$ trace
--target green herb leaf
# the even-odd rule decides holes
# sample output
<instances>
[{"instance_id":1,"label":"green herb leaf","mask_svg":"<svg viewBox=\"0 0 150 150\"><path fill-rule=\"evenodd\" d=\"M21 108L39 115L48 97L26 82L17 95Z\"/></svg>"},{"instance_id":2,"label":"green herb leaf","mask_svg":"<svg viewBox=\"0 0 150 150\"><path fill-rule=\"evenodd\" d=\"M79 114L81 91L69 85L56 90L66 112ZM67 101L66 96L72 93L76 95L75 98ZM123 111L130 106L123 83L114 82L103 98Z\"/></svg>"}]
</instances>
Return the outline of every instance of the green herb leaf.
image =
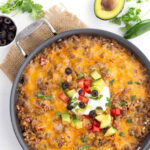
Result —
<instances>
[{"instance_id":1,"label":"green herb leaf","mask_svg":"<svg viewBox=\"0 0 150 150\"><path fill-rule=\"evenodd\" d=\"M88 136L86 135L84 136L82 136L81 139L82 142L88 142Z\"/></svg>"},{"instance_id":2,"label":"green herb leaf","mask_svg":"<svg viewBox=\"0 0 150 150\"><path fill-rule=\"evenodd\" d=\"M52 100L52 97L50 96L44 96L44 99L47 100Z\"/></svg>"},{"instance_id":3,"label":"green herb leaf","mask_svg":"<svg viewBox=\"0 0 150 150\"><path fill-rule=\"evenodd\" d=\"M27 12L28 12L34 20L38 19L40 15L40 14L44 12L43 9L42 5L34 3L34 1L32 0L8 0L6 3L0 6L0 10L2 13L6 13L8 14L12 12L13 11L19 11L17 10L24 12L22 13Z\"/></svg>"},{"instance_id":4,"label":"green herb leaf","mask_svg":"<svg viewBox=\"0 0 150 150\"><path fill-rule=\"evenodd\" d=\"M132 81L128 81L128 84L133 84L133 82Z\"/></svg>"},{"instance_id":5,"label":"green herb leaf","mask_svg":"<svg viewBox=\"0 0 150 150\"><path fill-rule=\"evenodd\" d=\"M82 135L81 140L83 143L84 141L84 137Z\"/></svg>"},{"instance_id":6,"label":"green herb leaf","mask_svg":"<svg viewBox=\"0 0 150 150\"><path fill-rule=\"evenodd\" d=\"M128 119L127 122L128 123L132 123L132 119Z\"/></svg>"},{"instance_id":7,"label":"green herb leaf","mask_svg":"<svg viewBox=\"0 0 150 150\"><path fill-rule=\"evenodd\" d=\"M116 102L115 107L118 107L120 105L117 103Z\"/></svg>"},{"instance_id":8,"label":"green herb leaf","mask_svg":"<svg viewBox=\"0 0 150 150\"><path fill-rule=\"evenodd\" d=\"M107 97L107 101L106 106L110 107L111 108L112 108L112 104L110 98Z\"/></svg>"},{"instance_id":9,"label":"green herb leaf","mask_svg":"<svg viewBox=\"0 0 150 150\"><path fill-rule=\"evenodd\" d=\"M132 101L135 100L136 96L137 95L133 95L131 98Z\"/></svg>"},{"instance_id":10,"label":"green herb leaf","mask_svg":"<svg viewBox=\"0 0 150 150\"><path fill-rule=\"evenodd\" d=\"M84 145L80 147L79 146L79 150L84 150L85 148L89 148L91 146L89 145Z\"/></svg>"},{"instance_id":11,"label":"green herb leaf","mask_svg":"<svg viewBox=\"0 0 150 150\"><path fill-rule=\"evenodd\" d=\"M107 76L109 72L109 68L107 68L106 70L106 74Z\"/></svg>"},{"instance_id":12,"label":"green herb leaf","mask_svg":"<svg viewBox=\"0 0 150 150\"><path fill-rule=\"evenodd\" d=\"M122 106L129 104L125 101L123 101L119 104Z\"/></svg>"},{"instance_id":13,"label":"green herb leaf","mask_svg":"<svg viewBox=\"0 0 150 150\"><path fill-rule=\"evenodd\" d=\"M77 101L77 100L76 96L75 98L73 98L70 102L71 104Z\"/></svg>"},{"instance_id":14,"label":"green herb leaf","mask_svg":"<svg viewBox=\"0 0 150 150\"><path fill-rule=\"evenodd\" d=\"M79 75L78 73L77 79L79 79L85 76L81 73Z\"/></svg>"},{"instance_id":15,"label":"green herb leaf","mask_svg":"<svg viewBox=\"0 0 150 150\"><path fill-rule=\"evenodd\" d=\"M115 81L115 79L114 79L110 81L109 84L109 85L113 85L113 84Z\"/></svg>"},{"instance_id":16,"label":"green herb leaf","mask_svg":"<svg viewBox=\"0 0 150 150\"><path fill-rule=\"evenodd\" d=\"M59 116L63 113L58 112L56 114L55 112L55 116Z\"/></svg>"},{"instance_id":17,"label":"green herb leaf","mask_svg":"<svg viewBox=\"0 0 150 150\"><path fill-rule=\"evenodd\" d=\"M43 98L45 96L41 93L38 93L37 97L39 98Z\"/></svg>"},{"instance_id":18,"label":"green herb leaf","mask_svg":"<svg viewBox=\"0 0 150 150\"><path fill-rule=\"evenodd\" d=\"M76 108L78 105L77 101L75 104L74 102L73 108Z\"/></svg>"},{"instance_id":19,"label":"green herb leaf","mask_svg":"<svg viewBox=\"0 0 150 150\"><path fill-rule=\"evenodd\" d=\"M140 82L134 82L138 85L140 85Z\"/></svg>"},{"instance_id":20,"label":"green herb leaf","mask_svg":"<svg viewBox=\"0 0 150 150\"><path fill-rule=\"evenodd\" d=\"M125 137L125 134L122 132L120 132L119 135L123 137Z\"/></svg>"}]
</instances>

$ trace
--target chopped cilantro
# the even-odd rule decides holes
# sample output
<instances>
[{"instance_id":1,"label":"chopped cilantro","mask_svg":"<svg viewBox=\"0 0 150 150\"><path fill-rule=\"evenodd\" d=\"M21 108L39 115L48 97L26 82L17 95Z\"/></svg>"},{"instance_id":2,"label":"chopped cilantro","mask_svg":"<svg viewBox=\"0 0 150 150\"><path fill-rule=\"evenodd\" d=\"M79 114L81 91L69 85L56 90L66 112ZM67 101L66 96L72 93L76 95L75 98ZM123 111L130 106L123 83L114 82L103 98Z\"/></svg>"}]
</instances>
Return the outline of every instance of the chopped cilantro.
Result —
<instances>
[{"instance_id":1,"label":"chopped cilantro","mask_svg":"<svg viewBox=\"0 0 150 150\"><path fill-rule=\"evenodd\" d=\"M118 107L120 105L117 103L116 102L115 107Z\"/></svg>"},{"instance_id":2,"label":"chopped cilantro","mask_svg":"<svg viewBox=\"0 0 150 150\"><path fill-rule=\"evenodd\" d=\"M77 101L75 104L74 102L73 108L76 108L78 105Z\"/></svg>"},{"instance_id":3,"label":"chopped cilantro","mask_svg":"<svg viewBox=\"0 0 150 150\"><path fill-rule=\"evenodd\" d=\"M0 6L0 11L3 13L9 14L10 13L13 11L19 11L17 10L24 12L22 13L27 12L28 12L34 20L37 20L43 12L44 15L44 13L42 5L36 3L35 4L33 0L8 0L6 3Z\"/></svg>"},{"instance_id":4,"label":"chopped cilantro","mask_svg":"<svg viewBox=\"0 0 150 150\"><path fill-rule=\"evenodd\" d=\"M129 123L132 123L132 119L129 119L125 122Z\"/></svg>"},{"instance_id":5,"label":"chopped cilantro","mask_svg":"<svg viewBox=\"0 0 150 150\"><path fill-rule=\"evenodd\" d=\"M82 142L88 142L88 136L86 135L84 136L82 136L81 139Z\"/></svg>"},{"instance_id":6,"label":"chopped cilantro","mask_svg":"<svg viewBox=\"0 0 150 150\"><path fill-rule=\"evenodd\" d=\"M136 96L137 95L133 95L132 97L131 95L131 99L132 101L135 100Z\"/></svg>"},{"instance_id":7,"label":"chopped cilantro","mask_svg":"<svg viewBox=\"0 0 150 150\"><path fill-rule=\"evenodd\" d=\"M111 84L112 86L115 81L115 79L114 79L109 82L110 86Z\"/></svg>"},{"instance_id":8,"label":"chopped cilantro","mask_svg":"<svg viewBox=\"0 0 150 150\"><path fill-rule=\"evenodd\" d=\"M72 99L70 103L72 104L73 103L77 101L77 98L76 97Z\"/></svg>"},{"instance_id":9,"label":"chopped cilantro","mask_svg":"<svg viewBox=\"0 0 150 150\"><path fill-rule=\"evenodd\" d=\"M77 79L79 79L85 76L81 73L79 73L77 77Z\"/></svg>"},{"instance_id":10,"label":"chopped cilantro","mask_svg":"<svg viewBox=\"0 0 150 150\"><path fill-rule=\"evenodd\" d=\"M80 150L84 150L85 148L89 148L91 146L89 145L82 145L84 146L80 146L79 149Z\"/></svg>"},{"instance_id":11,"label":"chopped cilantro","mask_svg":"<svg viewBox=\"0 0 150 150\"><path fill-rule=\"evenodd\" d=\"M107 101L106 106L110 107L111 108L112 108L112 104L110 98L107 97Z\"/></svg>"},{"instance_id":12,"label":"chopped cilantro","mask_svg":"<svg viewBox=\"0 0 150 150\"><path fill-rule=\"evenodd\" d=\"M130 29L133 25L141 21L141 19L139 15L140 15L141 11L141 9L132 7L130 7L126 13L119 17L116 17L110 21L113 23L119 25L123 25L120 29L124 32L125 32Z\"/></svg>"},{"instance_id":13,"label":"chopped cilantro","mask_svg":"<svg viewBox=\"0 0 150 150\"><path fill-rule=\"evenodd\" d=\"M128 84L132 84L133 82L132 81L128 81Z\"/></svg>"},{"instance_id":14,"label":"chopped cilantro","mask_svg":"<svg viewBox=\"0 0 150 150\"><path fill-rule=\"evenodd\" d=\"M125 134L122 132L120 132L119 135L123 137L125 137Z\"/></svg>"},{"instance_id":15,"label":"chopped cilantro","mask_svg":"<svg viewBox=\"0 0 150 150\"><path fill-rule=\"evenodd\" d=\"M140 85L140 82L134 82L138 85Z\"/></svg>"},{"instance_id":16,"label":"chopped cilantro","mask_svg":"<svg viewBox=\"0 0 150 150\"><path fill-rule=\"evenodd\" d=\"M56 114L55 112L55 116L59 116L63 113L58 112Z\"/></svg>"},{"instance_id":17,"label":"chopped cilantro","mask_svg":"<svg viewBox=\"0 0 150 150\"><path fill-rule=\"evenodd\" d=\"M52 97L50 96L46 96L41 93L38 93L37 97L39 98L43 98L45 100L52 100Z\"/></svg>"},{"instance_id":18,"label":"chopped cilantro","mask_svg":"<svg viewBox=\"0 0 150 150\"><path fill-rule=\"evenodd\" d=\"M109 68L107 68L106 70L106 74L107 76L109 72Z\"/></svg>"},{"instance_id":19,"label":"chopped cilantro","mask_svg":"<svg viewBox=\"0 0 150 150\"><path fill-rule=\"evenodd\" d=\"M125 101L123 101L119 104L122 106L129 104Z\"/></svg>"}]
</instances>

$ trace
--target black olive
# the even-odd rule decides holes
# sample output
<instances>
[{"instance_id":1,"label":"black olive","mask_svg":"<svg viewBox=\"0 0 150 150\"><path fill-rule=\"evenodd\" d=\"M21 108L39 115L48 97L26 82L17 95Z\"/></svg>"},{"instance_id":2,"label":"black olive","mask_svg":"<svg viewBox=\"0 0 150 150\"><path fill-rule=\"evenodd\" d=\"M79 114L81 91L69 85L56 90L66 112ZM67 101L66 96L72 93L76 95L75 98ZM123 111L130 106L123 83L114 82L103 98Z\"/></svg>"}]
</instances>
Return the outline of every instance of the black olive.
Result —
<instances>
[{"instance_id":1,"label":"black olive","mask_svg":"<svg viewBox=\"0 0 150 150\"><path fill-rule=\"evenodd\" d=\"M15 37L14 33L13 32L9 32L11 33L8 33L7 38L9 41L13 41Z\"/></svg>"},{"instance_id":2,"label":"black olive","mask_svg":"<svg viewBox=\"0 0 150 150\"><path fill-rule=\"evenodd\" d=\"M63 89L67 89L69 87L69 83L65 81L65 82L62 83L62 87Z\"/></svg>"},{"instance_id":3,"label":"black olive","mask_svg":"<svg viewBox=\"0 0 150 150\"><path fill-rule=\"evenodd\" d=\"M11 25L10 27L9 25L9 30L12 31L16 31L16 26L15 25Z\"/></svg>"},{"instance_id":4,"label":"black olive","mask_svg":"<svg viewBox=\"0 0 150 150\"><path fill-rule=\"evenodd\" d=\"M100 106L99 106L95 109L102 110L104 109Z\"/></svg>"},{"instance_id":5,"label":"black olive","mask_svg":"<svg viewBox=\"0 0 150 150\"><path fill-rule=\"evenodd\" d=\"M12 23L12 21L8 18L4 18L4 23L8 25Z\"/></svg>"},{"instance_id":6,"label":"black olive","mask_svg":"<svg viewBox=\"0 0 150 150\"><path fill-rule=\"evenodd\" d=\"M2 39L6 38L6 32L7 31L3 30L1 31L0 32L0 39Z\"/></svg>"},{"instance_id":7,"label":"black olive","mask_svg":"<svg viewBox=\"0 0 150 150\"><path fill-rule=\"evenodd\" d=\"M67 109L70 110L74 109L73 108L73 106L71 105L67 105Z\"/></svg>"},{"instance_id":8,"label":"black olive","mask_svg":"<svg viewBox=\"0 0 150 150\"><path fill-rule=\"evenodd\" d=\"M65 73L68 75L72 73L72 69L68 67L68 68L65 69Z\"/></svg>"},{"instance_id":9,"label":"black olive","mask_svg":"<svg viewBox=\"0 0 150 150\"><path fill-rule=\"evenodd\" d=\"M0 23L4 22L3 21L3 17L0 17Z\"/></svg>"},{"instance_id":10,"label":"black olive","mask_svg":"<svg viewBox=\"0 0 150 150\"><path fill-rule=\"evenodd\" d=\"M8 42L4 39L1 39L0 42L0 46L5 46L7 43Z\"/></svg>"},{"instance_id":11,"label":"black olive","mask_svg":"<svg viewBox=\"0 0 150 150\"><path fill-rule=\"evenodd\" d=\"M93 118L97 115L95 110L91 110L93 111L90 111L89 116L91 118Z\"/></svg>"},{"instance_id":12,"label":"black olive","mask_svg":"<svg viewBox=\"0 0 150 150\"><path fill-rule=\"evenodd\" d=\"M81 96L82 90L81 88L78 92L79 96L80 94Z\"/></svg>"},{"instance_id":13,"label":"black olive","mask_svg":"<svg viewBox=\"0 0 150 150\"><path fill-rule=\"evenodd\" d=\"M97 97L98 95L98 91L96 90L92 90L91 94L93 97Z\"/></svg>"},{"instance_id":14,"label":"black olive","mask_svg":"<svg viewBox=\"0 0 150 150\"><path fill-rule=\"evenodd\" d=\"M83 102L79 102L79 107L81 108L85 108L85 103Z\"/></svg>"},{"instance_id":15,"label":"black olive","mask_svg":"<svg viewBox=\"0 0 150 150\"><path fill-rule=\"evenodd\" d=\"M2 27L3 30L7 30L7 27L9 27L5 24L3 24Z\"/></svg>"}]
</instances>

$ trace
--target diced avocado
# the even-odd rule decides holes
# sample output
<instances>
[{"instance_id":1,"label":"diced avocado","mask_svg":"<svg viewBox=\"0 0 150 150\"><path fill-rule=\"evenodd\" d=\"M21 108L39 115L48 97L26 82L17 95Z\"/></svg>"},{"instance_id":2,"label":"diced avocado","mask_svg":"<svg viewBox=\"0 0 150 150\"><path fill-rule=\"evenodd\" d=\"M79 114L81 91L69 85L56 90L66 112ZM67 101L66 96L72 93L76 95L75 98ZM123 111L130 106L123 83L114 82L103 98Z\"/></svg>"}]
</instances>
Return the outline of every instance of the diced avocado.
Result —
<instances>
[{"instance_id":1,"label":"diced avocado","mask_svg":"<svg viewBox=\"0 0 150 150\"><path fill-rule=\"evenodd\" d=\"M95 70L90 73L90 74L92 78L96 80L101 78L101 75Z\"/></svg>"},{"instance_id":2,"label":"diced avocado","mask_svg":"<svg viewBox=\"0 0 150 150\"><path fill-rule=\"evenodd\" d=\"M95 86L100 88L103 89L106 85L103 79L98 79L92 82L92 86Z\"/></svg>"},{"instance_id":3,"label":"diced avocado","mask_svg":"<svg viewBox=\"0 0 150 150\"><path fill-rule=\"evenodd\" d=\"M71 126L77 128L78 129L82 128L82 123L79 119L75 117L76 118L71 118Z\"/></svg>"},{"instance_id":4,"label":"diced avocado","mask_svg":"<svg viewBox=\"0 0 150 150\"><path fill-rule=\"evenodd\" d=\"M111 1L107 0L95 0L94 8L95 14L98 18L105 20L107 20L113 18L119 14L122 10L124 6L125 2L125 0L115 0Z\"/></svg>"},{"instance_id":5,"label":"diced avocado","mask_svg":"<svg viewBox=\"0 0 150 150\"><path fill-rule=\"evenodd\" d=\"M75 93L78 93L74 90L76 89L72 89L72 90L66 92L67 96L70 98L72 98Z\"/></svg>"},{"instance_id":6,"label":"diced avocado","mask_svg":"<svg viewBox=\"0 0 150 150\"><path fill-rule=\"evenodd\" d=\"M95 119L101 122L100 128L103 128L101 129L111 126L111 116L108 114L102 114L97 116L96 115Z\"/></svg>"},{"instance_id":7,"label":"diced avocado","mask_svg":"<svg viewBox=\"0 0 150 150\"><path fill-rule=\"evenodd\" d=\"M117 131L114 127L110 127L106 132L104 136L110 136L114 135Z\"/></svg>"},{"instance_id":8,"label":"diced avocado","mask_svg":"<svg viewBox=\"0 0 150 150\"><path fill-rule=\"evenodd\" d=\"M69 114L65 113L62 113L61 115L63 124L67 124L72 122L71 121Z\"/></svg>"}]
</instances>

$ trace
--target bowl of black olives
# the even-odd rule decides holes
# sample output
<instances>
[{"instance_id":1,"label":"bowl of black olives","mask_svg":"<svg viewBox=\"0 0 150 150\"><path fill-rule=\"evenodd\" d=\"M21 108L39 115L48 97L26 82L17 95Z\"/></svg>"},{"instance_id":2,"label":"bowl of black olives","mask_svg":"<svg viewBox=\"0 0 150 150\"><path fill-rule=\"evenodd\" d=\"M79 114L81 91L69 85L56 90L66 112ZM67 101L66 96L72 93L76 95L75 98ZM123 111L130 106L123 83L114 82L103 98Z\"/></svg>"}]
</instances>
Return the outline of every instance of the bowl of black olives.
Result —
<instances>
[{"instance_id":1,"label":"bowl of black olives","mask_svg":"<svg viewBox=\"0 0 150 150\"><path fill-rule=\"evenodd\" d=\"M15 39L17 31L17 28L15 24L12 19L6 16L0 16L0 47L5 46L7 46L9 44Z\"/></svg>"}]
</instances>

